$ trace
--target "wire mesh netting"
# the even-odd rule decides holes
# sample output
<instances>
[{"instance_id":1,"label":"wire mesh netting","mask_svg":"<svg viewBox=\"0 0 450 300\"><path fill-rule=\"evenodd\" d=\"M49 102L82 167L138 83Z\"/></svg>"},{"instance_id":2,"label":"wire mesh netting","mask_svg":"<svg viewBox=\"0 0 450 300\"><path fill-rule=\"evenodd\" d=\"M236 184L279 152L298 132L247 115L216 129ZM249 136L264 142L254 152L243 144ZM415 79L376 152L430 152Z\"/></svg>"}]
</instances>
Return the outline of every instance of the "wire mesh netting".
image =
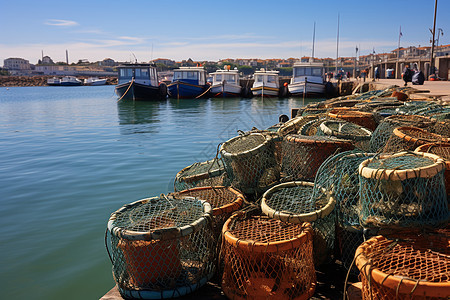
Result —
<instances>
[{"instance_id":1,"label":"wire mesh netting","mask_svg":"<svg viewBox=\"0 0 450 300\"><path fill-rule=\"evenodd\" d=\"M372 132L369 130L363 127L353 123L345 121L333 120L328 120L321 123L318 130L316 134L319 135L331 136L342 139L350 140L354 142L355 147L363 151L369 151L369 144L371 137Z\"/></svg>"},{"instance_id":2,"label":"wire mesh netting","mask_svg":"<svg viewBox=\"0 0 450 300\"><path fill-rule=\"evenodd\" d=\"M334 110L330 112L327 115L333 118L336 118L345 120L367 128L372 131L376 129L377 125L376 119L373 113L359 111L353 110Z\"/></svg>"},{"instance_id":3,"label":"wire mesh netting","mask_svg":"<svg viewBox=\"0 0 450 300\"><path fill-rule=\"evenodd\" d=\"M447 221L449 216L443 173L445 168L443 160L436 155L425 153L418 153L402 152L393 155L383 154L377 157L363 161L359 167L360 181L360 208L359 213L360 223L365 227L369 228L392 227L435 226Z\"/></svg>"},{"instance_id":4,"label":"wire mesh netting","mask_svg":"<svg viewBox=\"0 0 450 300\"><path fill-rule=\"evenodd\" d=\"M203 187L186 190L171 194L175 198L177 199L185 197L193 197L208 202L213 208L212 212L213 218L212 220L213 230L216 236L220 235L224 223L231 215L242 207L244 202L244 195L231 187L223 187L219 186L217 187Z\"/></svg>"},{"instance_id":5,"label":"wire mesh netting","mask_svg":"<svg viewBox=\"0 0 450 300\"><path fill-rule=\"evenodd\" d=\"M301 127L302 126L309 121L316 119L322 115L320 114L316 115L313 115L299 116L291 119L283 124L278 131L278 132L281 136L285 136L289 134L296 134Z\"/></svg>"},{"instance_id":6,"label":"wire mesh netting","mask_svg":"<svg viewBox=\"0 0 450 300\"><path fill-rule=\"evenodd\" d=\"M222 253L225 267L222 279L222 288L226 296L231 299L265 299L269 297L276 299L305 299L311 297L315 291L316 280L313 259L312 233L311 225L307 223L297 224L291 224L261 216L247 216L243 214L235 214L225 224L223 230L223 249Z\"/></svg>"},{"instance_id":7,"label":"wire mesh netting","mask_svg":"<svg viewBox=\"0 0 450 300\"><path fill-rule=\"evenodd\" d=\"M260 133L250 133L235 137L222 144L220 151L225 165L226 172L232 180L232 186L246 193L251 193L263 191L280 180L280 170L275 153L275 145L274 140L267 136Z\"/></svg>"},{"instance_id":8,"label":"wire mesh netting","mask_svg":"<svg viewBox=\"0 0 450 300\"><path fill-rule=\"evenodd\" d=\"M294 223L311 222L314 232L313 242L314 248L314 261L317 266L332 261L332 256L334 248L335 234L335 215L334 213L335 201L332 197L328 197L326 190L322 189L314 194L314 184L309 182L304 182L298 181L285 183L275 186L267 191L263 196L261 204L261 208L264 214L271 218L278 219L290 223Z\"/></svg>"},{"instance_id":9,"label":"wire mesh netting","mask_svg":"<svg viewBox=\"0 0 450 300\"><path fill-rule=\"evenodd\" d=\"M298 134L307 136L311 136L316 135L320 126L327 118L323 117L319 117L321 118L314 119L310 121L309 121L300 127Z\"/></svg>"},{"instance_id":10,"label":"wire mesh netting","mask_svg":"<svg viewBox=\"0 0 450 300\"><path fill-rule=\"evenodd\" d=\"M449 140L442 136L437 134L432 133L420 128L414 127L398 127L393 130L393 132L382 151L388 153L399 152L405 150L409 150L413 151L419 146L427 143L438 142L443 142Z\"/></svg>"},{"instance_id":11,"label":"wire mesh netting","mask_svg":"<svg viewBox=\"0 0 450 300\"><path fill-rule=\"evenodd\" d=\"M419 128L426 128L434 124L434 122L428 118L420 116L410 115L395 115L386 118L382 120L373 133L371 137L370 144L370 152L379 152L384 147L391 136L394 129L398 127L407 126L411 126Z\"/></svg>"},{"instance_id":12,"label":"wire mesh netting","mask_svg":"<svg viewBox=\"0 0 450 300\"><path fill-rule=\"evenodd\" d=\"M161 197L148 198L126 205L111 215L108 224L108 233L110 237L110 243L107 247L113 266L113 274L121 295L127 298L156 299L178 297L194 291L206 283L213 276L215 269L214 258L215 244L212 231L209 226L211 215L211 206L206 202L191 198L176 200L161 194Z\"/></svg>"},{"instance_id":13,"label":"wire mesh netting","mask_svg":"<svg viewBox=\"0 0 450 300\"><path fill-rule=\"evenodd\" d=\"M398 239L389 239L382 236L374 237L363 243L357 250L355 257L357 267L360 271L363 299L378 299L382 300L399 299L448 299L450 295L450 257L449 230L443 230L435 232L416 235L405 235Z\"/></svg>"},{"instance_id":14,"label":"wire mesh netting","mask_svg":"<svg viewBox=\"0 0 450 300\"><path fill-rule=\"evenodd\" d=\"M444 121L439 121L434 124L430 129L430 132L432 132L440 135L446 138L450 138L450 121L442 120Z\"/></svg>"},{"instance_id":15,"label":"wire mesh netting","mask_svg":"<svg viewBox=\"0 0 450 300\"><path fill-rule=\"evenodd\" d=\"M282 155L281 176L283 181L298 181L300 180L313 181L317 171L321 164L330 156L336 153L354 149L354 146L351 141L325 136L313 136L289 135L284 138L282 144Z\"/></svg>"},{"instance_id":16,"label":"wire mesh netting","mask_svg":"<svg viewBox=\"0 0 450 300\"><path fill-rule=\"evenodd\" d=\"M230 186L230 181L225 171L224 165L222 159L213 159L203 162L198 162L185 168L178 172L175 178L174 185L174 191L180 191L197 187L212 186Z\"/></svg>"}]
</instances>

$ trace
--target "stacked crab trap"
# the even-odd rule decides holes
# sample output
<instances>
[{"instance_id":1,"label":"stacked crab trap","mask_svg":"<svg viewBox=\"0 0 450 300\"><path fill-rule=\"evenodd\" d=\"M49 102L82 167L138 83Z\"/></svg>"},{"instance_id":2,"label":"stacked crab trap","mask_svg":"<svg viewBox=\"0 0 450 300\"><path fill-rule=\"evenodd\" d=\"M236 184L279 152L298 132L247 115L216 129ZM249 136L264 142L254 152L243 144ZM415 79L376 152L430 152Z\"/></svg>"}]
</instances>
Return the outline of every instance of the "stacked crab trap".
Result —
<instances>
[{"instance_id":1,"label":"stacked crab trap","mask_svg":"<svg viewBox=\"0 0 450 300\"><path fill-rule=\"evenodd\" d=\"M159 299L178 297L194 291L201 287L213 276L215 269L214 258L215 242L214 237L209 225L211 221L211 208L210 204L196 198L170 199L164 195L157 197L144 199L124 206L112 214L109 220L107 233L110 237L109 253L113 266L113 275L122 296L126 298Z\"/></svg>"}]
</instances>

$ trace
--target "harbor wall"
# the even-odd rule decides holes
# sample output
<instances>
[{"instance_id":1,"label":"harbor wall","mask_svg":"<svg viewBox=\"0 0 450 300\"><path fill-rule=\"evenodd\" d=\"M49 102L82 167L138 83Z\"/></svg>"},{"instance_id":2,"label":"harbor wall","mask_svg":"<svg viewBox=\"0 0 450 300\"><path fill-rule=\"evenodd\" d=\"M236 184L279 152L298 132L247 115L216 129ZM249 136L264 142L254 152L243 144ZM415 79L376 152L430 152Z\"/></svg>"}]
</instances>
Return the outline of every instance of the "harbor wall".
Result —
<instances>
[{"instance_id":1,"label":"harbor wall","mask_svg":"<svg viewBox=\"0 0 450 300\"><path fill-rule=\"evenodd\" d=\"M38 86L46 86L48 79L55 76L0 76L0 87L15 87ZM113 85L117 84L117 77L112 76L107 77L107 85ZM83 80L90 76L79 76L78 79Z\"/></svg>"}]
</instances>

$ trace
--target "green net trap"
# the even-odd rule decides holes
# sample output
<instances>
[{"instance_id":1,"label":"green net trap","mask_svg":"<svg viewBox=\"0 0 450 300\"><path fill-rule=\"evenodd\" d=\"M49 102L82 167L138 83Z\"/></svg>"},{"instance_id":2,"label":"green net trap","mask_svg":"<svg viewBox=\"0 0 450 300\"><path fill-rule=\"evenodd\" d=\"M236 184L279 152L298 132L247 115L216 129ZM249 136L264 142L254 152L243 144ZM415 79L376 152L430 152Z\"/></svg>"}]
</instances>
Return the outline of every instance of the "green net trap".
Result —
<instances>
[{"instance_id":1,"label":"green net trap","mask_svg":"<svg viewBox=\"0 0 450 300\"><path fill-rule=\"evenodd\" d=\"M355 148L365 151L369 151L369 143L371 138L372 132L368 129L353 123L345 121L335 120L328 120L322 122L319 127L316 134L318 135L331 136L342 139L354 141Z\"/></svg>"},{"instance_id":2,"label":"green net trap","mask_svg":"<svg viewBox=\"0 0 450 300\"><path fill-rule=\"evenodd\" d=\"M335 215L334 213L335 201L333 197L329 197L325 189L321 189L321 194L317 193L313 196L314 184L310 182L304 182L299 181L283 183L273 187L264 193L261 203L262 212L270 218L277 219L285 222L299 224L305 222L311 222L314 230L313 244L314 250L314 260L316 265L320 265L331 261L334 248L335 232Z\"/></svg>"},{"instance_id":3,"label":"green net trap","mask_svg":"<svg viewBox=\"0 0 450 300\"><path fill-rule=\"evenodd\" d=\"M420 128L426 128L430 126L435 122L430 119L425 117L412 115L395 115L383 119L372 134L369 147L370 152L377 152L381 151L391 136L394 129L398 127L407 126L412 126Z\"/></svg>"},{"instance_id":4,"label":"green net trap","mask_svg":"<svg viewBox=\"0 0 450 300\"><path fill-rule=\"evenodd\" d=\"M321 116L320 114L318 115L314 115L298 116L294 118L293 118L286 122L279 128L278 133L279 135L284 136L288 135L289 134L296 134L303 125L309 121L316 119Z\"/></svg>"},{"instance_id":5,"label":"green net trap","mask_svg":"<svg viewBox=\"0 0 450 300\"><path fill-rule=\"evenodd\" d=\"M227 173L231 179L232 186L246 193L262 192L272 185L279 181L280 175L280 170L275 153L275 142L270 136L259 133L250 133L235 137L222 144L220 151L222 157L224 161L225 168Z\"/></svg>"},{"instance_id":6,"label":"green net trap","mask_svg":"<svg viewBox=\"0 0 450 300\"><path fill-rule=\"evenodd\" d=\"M263 216L248 216L244 214L234 214L225 224L223 228L223 247L222 255L224 263L224 271L221 284L224 294L230 299L279 299L283 300L298 299L309 299L314 294L316 283L316 277L313 260L313 252L312 231L310 223L295 224L283 222Z\"/></svg>"},{"instance_id":7,"label":"green net trap","mask_svg":"<svg viewBox=\"0 0 450 300\"><path fill-rule=\"evenodd\" d=\"M389 153L390 152L398 152L404 150L409 150L413 151L421 145L428 143L439 142L443 142L449 140L438 134L435 134L423 129L415 127L398 127L393 130L393 132L383 149L383 152Z\"/></svg>"},{"instance_id":8,"label":"green net trap","mask_svg":"<svg viewBox=\"0 0 450 300\"><path fill-rule=\"evenodd\" d=\"M283 181L298 181L300 180L313 181L317 171L321 164L330 156L337 153L353 149L354 147L351 141L325 136L313 136L289 135L284 138L282 144L282 155L281 176Z\"/></svg>"},{"instance_id":9,"label":"green net trap","mask_svg":"<svg viewBox=\"0 0 450 300\"><path fill-rule=\"evenodd\" d=\"M224 165L221 159L214 159L203 162L198 162L186 167L176 174L174 185L174 191L180 191L197 187L212 186L230 186L230 181L225 171Z\"/></svg>"},{"instance_id":10,"label":"green net trap","mask_svg":"<svg viewBox=\"0 0 450 300\"><path fill-rule=\"evenodd\" d=\"M215 243L212 231L209 225L211 221L211 207L209 203L193 198L187 198L176 200L163 195L157 197L140 200L124 206L112 214L108 222L108 231L110 243L106 246L113 265L113 275L122 296L126 298L155 299L171 298L185 295L194 291L201 287L213 276L215 269L214 257L215 249Z\"/></svg>"},{"instance_id":11,"label":"green net trap","mask_svg":"<svg viewBox=\"0 0 450 300\"><path fill-rule=\"evenodd\" d=\"M314 119L309 121L300 127L298 134L307 136L311 136L316 135L319 129L318 129L323 122L328 119L325 117L319 117L321 118Z\"/></svg>"},{"instance_id":12,"label":"green net trap","mask_svg":"<svg viewBox=\"0 0 450 300\"><path fill-rule=\"evenodd\" d=\"M381 154L380 156L363 161L359 166L360 184L360 206L359 215L361 225L366 228L390 228L435 226L447 222L449 217L444 179L445 162L440 157L427 153L420 153L402 152L394 154Z\"/></svg>"}]
</instances>

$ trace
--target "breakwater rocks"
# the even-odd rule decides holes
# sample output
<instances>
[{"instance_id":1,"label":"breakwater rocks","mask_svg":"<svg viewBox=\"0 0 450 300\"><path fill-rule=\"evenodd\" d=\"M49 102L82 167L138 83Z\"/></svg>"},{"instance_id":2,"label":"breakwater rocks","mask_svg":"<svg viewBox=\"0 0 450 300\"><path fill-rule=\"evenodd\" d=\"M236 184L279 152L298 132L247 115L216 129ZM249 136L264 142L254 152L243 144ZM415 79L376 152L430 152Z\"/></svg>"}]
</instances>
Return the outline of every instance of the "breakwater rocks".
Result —
<instances>
[{"instance_id":1,"label":"breakwater rocks","mask_svg":"<svg viewBox=\"0 0 450 300\"><path fill-rule=\"evenodd\" d=\"M15 87L38 86L46 86L48 79L55 76L0 76L0 87ZM117 77L107 77L107 85L113 85L117 84ZM89 77L87 76L79 76L78 79L83 80Z\"/></svg>"}]
</instances>

